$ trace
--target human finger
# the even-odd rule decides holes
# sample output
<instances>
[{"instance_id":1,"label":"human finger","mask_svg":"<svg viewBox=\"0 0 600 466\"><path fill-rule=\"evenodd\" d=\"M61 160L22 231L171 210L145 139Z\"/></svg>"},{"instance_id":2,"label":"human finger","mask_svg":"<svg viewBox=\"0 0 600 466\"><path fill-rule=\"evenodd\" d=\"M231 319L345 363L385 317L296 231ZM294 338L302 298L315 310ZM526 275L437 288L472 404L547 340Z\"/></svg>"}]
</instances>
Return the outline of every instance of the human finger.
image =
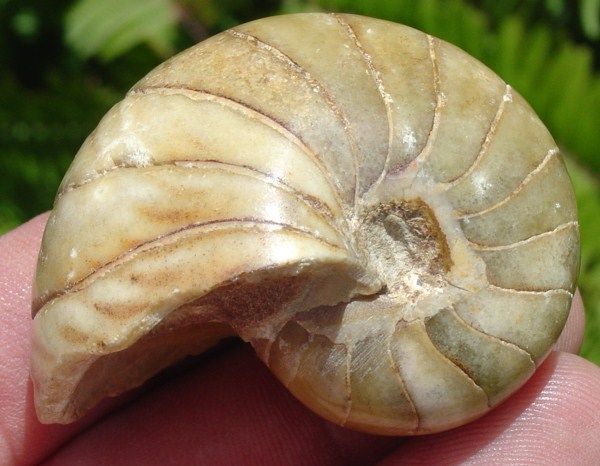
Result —
<instances>
[{"instance_id":1,"label":"human finger","mask_svg":"<svg viewBox=\"0 0 600 466\"><path fill-rule=\"evenodd\" d=\"M568 319L562 332L555 346L555 350L573 353L578 353L582 343L584 333L585 321L584 306L580 292L577 290L574 296Z\"/></svg>"},{"instance_id":2,"label":"human finger","mask_svg":"<svg viewBox=\"0 0 600 466\"><path fill-rule=\"evenodd\" d=\"M32 388L29 376L30 333L31 323L30 307L31 299L31 286L43 230L47 219L47 213L35 218L14 230L0 237L0 329L0 464L29 464L36 463L116 404L115 400L108 401L80 421L67 426L55 425L42 425L37 421L33 403Z\"/></svg>"},{"instance_id":3,"label":"human finger","mask_svg":"<svg viewBox=\"0 0 600 466\"><path fill-rule=\"evenodd\" d=\"M598 465L600 460L600 368L588 361L569 353L553 352L528 383L517 393L484 417L463 427L442 433L413 439L401 445L381 464L386 466L398 464L406 465L417 464L491 464Z\"/></svg>"}]
</instances>

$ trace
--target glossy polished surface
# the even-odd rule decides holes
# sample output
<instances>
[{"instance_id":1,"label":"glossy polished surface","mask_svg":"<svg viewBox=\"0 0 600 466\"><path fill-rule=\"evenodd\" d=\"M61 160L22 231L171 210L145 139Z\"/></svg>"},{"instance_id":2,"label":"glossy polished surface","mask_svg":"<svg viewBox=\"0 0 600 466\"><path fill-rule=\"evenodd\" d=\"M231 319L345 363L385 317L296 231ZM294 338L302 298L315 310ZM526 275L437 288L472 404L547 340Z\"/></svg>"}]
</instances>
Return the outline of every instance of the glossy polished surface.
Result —
<instances>
[{"instance_id":1,"label":"glossy polished surface","mask_svg":"<svg viewBox=\"0 0 600 466\"><path fill-rule=\"evenodd\" d=\"M250 343L279 379L305 404L331 421L367 432L396 435L420 434L449 429L481 416L520 387L538 367L564 326L575 285L579 253L576 207L570 182L553 139L522 97L483 65L451 45L408 27L363 17L332 14L303 14L262 19L224 32L172 58L147 75L104 118L83 145L63 181L44 236L36 280L32 369L38 414L43 422L71 422L104 397L133 387L185 355L199 353L226 336L237 334Z\"/></svg>"}]
</instances>

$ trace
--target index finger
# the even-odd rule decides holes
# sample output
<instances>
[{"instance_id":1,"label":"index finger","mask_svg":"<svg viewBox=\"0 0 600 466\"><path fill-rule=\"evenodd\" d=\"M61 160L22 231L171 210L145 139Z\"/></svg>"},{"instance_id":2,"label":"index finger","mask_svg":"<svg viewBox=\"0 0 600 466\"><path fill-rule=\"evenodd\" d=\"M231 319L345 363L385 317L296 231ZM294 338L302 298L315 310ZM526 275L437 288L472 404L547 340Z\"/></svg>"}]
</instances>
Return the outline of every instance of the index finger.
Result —
<instances>
[{"instance_id":1,"label":"index finger","mask_svg":"<svg viewBox=\"0 0 600 466\"><path fill-rule=\"evenodd\" d=\"M585 321L584 306L580 292L576 290L573 300L568 318L564 328L558 340L555 345L555 350L573 353L578 353L581 346L584 334Z\"/></svg>"},{"instance_id":2,"label":"index finger","mask_svg":"<svg viewBox=\"0 0 600 466\"><path fill-rule=\"evenodd\" d=\"M43 425L38 422L34 408L31 382L29 378L29 356L31 319L30 315L31 287L43 230L48 216L44 213L16 229L0 237L0 317L0 463L15 464L36 463L103 414L114 402L108 402L102 407L95 410L79 422L67 426L59 425Z\"/></svg>"}]
</instances>

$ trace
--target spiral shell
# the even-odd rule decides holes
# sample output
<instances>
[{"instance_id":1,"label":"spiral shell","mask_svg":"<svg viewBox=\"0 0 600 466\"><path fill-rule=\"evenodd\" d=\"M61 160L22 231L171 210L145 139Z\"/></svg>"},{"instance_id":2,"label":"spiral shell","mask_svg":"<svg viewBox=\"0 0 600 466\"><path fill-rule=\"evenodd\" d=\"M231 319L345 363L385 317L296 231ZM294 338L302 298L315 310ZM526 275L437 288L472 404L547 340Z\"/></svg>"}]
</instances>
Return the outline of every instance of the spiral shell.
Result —
<instances>
[{"instance_id":1,"label":"spiral shell","mask_svg":"<svg viewBox=\"0 0 600 466\"><path fill-rule=\"evenodd\" d=\"M45 232L35 283L32 368L38 416L42 422L71 422L104 397L135 386L185 355L199 353L227 336L238 335L250 342L267 365L299 400L327 419L352 428L382 434L422 434L451 428L477 418L509 396L531 376L559 335L568 313L577 274L579 245L575 198L555 142L526 102L489 69L452 45L407 27L365 17L337 14L303 14L268 18L234 28L190 48L151 71L104 118L83 145L63 181Z\"/></svg>"}]
</instances>

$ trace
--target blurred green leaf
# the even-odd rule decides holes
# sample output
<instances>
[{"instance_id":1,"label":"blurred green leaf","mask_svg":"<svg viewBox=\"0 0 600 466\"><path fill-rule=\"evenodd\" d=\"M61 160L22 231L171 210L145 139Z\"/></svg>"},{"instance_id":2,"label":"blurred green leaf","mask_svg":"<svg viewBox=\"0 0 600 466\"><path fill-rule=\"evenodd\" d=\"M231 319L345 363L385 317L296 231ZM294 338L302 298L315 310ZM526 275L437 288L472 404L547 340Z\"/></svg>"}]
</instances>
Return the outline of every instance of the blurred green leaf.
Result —
<instances>
[{"instance_id":1,"label":"blurred green leaf","mask_svg":"<svg viewBox=\"0 0 600 466\"><path fill-rule=\"evenodd\" d=\"M551 49L551 33L546 28L538 27L530 32L528 47L526 48L520 61L521 72L520 81L520 89L524 95L530 96L537 96L537 91L538 77L542 75L547 60ZM537 97L529 102L537 107L539 104Z\"/></svg>"},{"instance_id":2,"label":"blurred green leaf","mask_svg":"<svg viewBox=\"0 0 600 466\"><path fill-rule=\"evenodd\" d=\"M124 53L140 43L147 43L158 53L166 57L174 52L174 42L177 19L177 13L174 5L169 0L108 0L104 1L90 0L81 0L72 7L67 16L65 23L65 36L66 42L85 58L95 55L106 61L111 60Z\"/></svg>"},{"instance_id":3,"label":"blurred green leaf","mask_svg":"<svg viewBox=\"0 0 600 466\"><path fill-rule=\"evenodd\" d=\"M546 6L547 9L555 16L559 16L563 14L565 9L565 1L563 0L545 0Z\"/></svg>"},{"instance_id":4,"label":"blurred green leaf","mask_svg":"<svg viewBox=\"0 0 600 466\"><path fill-rule=\"evenodd\" d=\"M581 0L580 15L580 20L584 31L587 36L593 39L597 39L600 38L600 0Z\"/></svg>"},{"instance_id":5,"label":"blurred green leaf","mask_svg":"<svg viewBox=\"0 0 600 466\"><path fill-rule=\"evenodd\" d=\"M34 36L38 32L39 26L39 19L35 13L29 9L25 9L16 14L13 18L12 23L13 29L20 35L25 37L29 37Z\"/></svg>"},{"instance_id":6,"label":"blurred green leaf","mask_svg":"<svg viewBox=\"0 0 600 466\"><path fill-rule=\"evenodd\" d=\"M494 67L497 73L499 73L506 81L513 82L521 71L523 42L524 38L524 24L515 17L510 17L501 24L498 32L497 53L496 55L498 60Z\"/></svg>"},{"instance_id":7,"label":"blurred green leaf","mask_svg":"<svg viewBox=\"0 0 600 466\"><path fill-rule=\"evenodd\" d=\"M578 203L578 213L579 217L582 252L579 285L583 296L586 309L586 325L585 336L581 354L600 365L600 303L600 241L597 240L600 236L600 183L586 172L583 168L567 158L567 166L573 182Z\"/></svg>"},{"instance_id":8,"label":"blurred green leaf","mask_svg":"<svg viewBox=\"0 0 600 466\"><path fill-rule=\"evenodd\" d=\"M462 39L460 43L465 50L469 50L473 56L480 59L483 57L485 49L485 41L480 40L485 36L485 32L487 27L485 15L479 12L473 12L473 14L465 16L462 21L461 33Z\"/></svg>"}]
</instances>

